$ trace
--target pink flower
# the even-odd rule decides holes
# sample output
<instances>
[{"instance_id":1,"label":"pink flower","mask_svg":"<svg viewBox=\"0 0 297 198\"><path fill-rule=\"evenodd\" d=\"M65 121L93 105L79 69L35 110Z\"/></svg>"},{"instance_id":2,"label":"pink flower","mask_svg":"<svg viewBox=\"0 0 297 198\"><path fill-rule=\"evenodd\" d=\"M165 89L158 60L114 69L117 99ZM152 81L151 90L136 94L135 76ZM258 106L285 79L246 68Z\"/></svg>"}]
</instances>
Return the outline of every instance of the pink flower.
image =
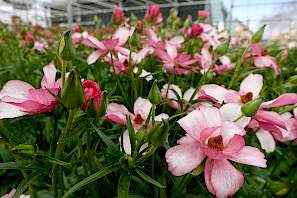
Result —
<instances>
[{"instance_id":1,"label":"pink flower","mask_svg":"<svg viewBox=\"0 0 297 198\"><path fill-rule=\"evenodd\" d=\"M287 105L297 104L297 94L295 93L288 93L281 95L275 99L274 99L270 101L265 102L261 104L261 108L270 108L279 107Z\"/></svg>"},{"instance_id":2,"label":"pink flower","mask_svg":"<svg viewBox=\"0 0 297 198\"><path fill-rule=\"evenodd\" d=\"M166 47L166 51L157 49L155 52L155 54L163 63L163 67L166 72L171 73L181 74L185 74L189 71L194 71L198 69L198 67L190 66L196 62L190 55L181 53L179 54L178 55L177 50L174 46L168 45Z\"/></svg>"},{"instance_id":3,"label":"pink flower","mask_svg":"<svg viewBox=\"0 0 297 198\"><path fill-rule=\"evenodd\" d=\"M127 49L122 47L133 33L134 31L134 27L130 30L124 27L121 27L117 29L117 30L113 35L111 39L107 39L103 40L103 42L98 41L95 37L89 35L86 39L83 40L83 44L92 47L96 49L97 50L90 54L87 60L87 63L90 64L94 63L98 58L104 56L109 52L114 53L119 52L123 54L128 56L130 51Z\"/></svg>"},{"instance_id":4,"label":"pink flower","mask_svg":"<svg viewBox=\"0 0 297 198\"><path fill-rule=\"evenodd\" d=\"M251 55L253 56L254 64L255 66L260 68L269 67L273 69L276 75L280 75L281 74L281 70L277 62L274 57L268 55L267 52L262 49L261 43L256 43L251 46Z\"/></svg>"},{"instance_id":5,"label":"pink flower","mask_svg":"<svg viewBox=\"0 0 297 198\"><path fill-rule=\"evenodd\" d=\"M127 108L123 105L115 103L112 103L108 104L106 113L105 118L105 119L121 125L127 125L126 116L129 116L131 120L133 126L136 132L144 125L149 115L150 109L151 111L152 106L151 102L149 100L138 97L135 102L134 105L134 113L129 112ZM124 149L127 154L131 154L131 149L130 140L129 136L128 131L125 131L123 135L123 145ZM158 122L162 121L162 119L167 119L168 115L163 113L155 117L155 121Z\"/></svg>"},{"instance_id":6,"label":"pink flower","mask_svg":"<svg viewBox=\"0 0 297 198\"><path fill-rule=\"evenodd\" d=\"M60 102L51 94L58 95L60 88L61 81L55 81L56 73L56 67L51 63L43 68L44 75L41 82L41 88L36 89L29 84L25 82L18 80L10 80L5 84L0 92L0 119L11 118L19 117L25 115L29 115L53 111L55 106Z\"/></svg>"},{"instance_id":7,"label":"pink flower","mask_svg":"<svg viewBox=\"0 0 297 198\"><path fill-rule=\"evenodd\" d=\"M201 25L204 31L200 34L200 37L202 41L207 42L207 46L211 46L215 48L221 43L220 40L223 37L218 33L217 29L208 24L204 24L202 23L199 25Z\"/></svg>"},{"instance_id":8,"label":"pink flower","mask_svg":"<svg viewBox=\"0 0 297 198\"><path fill-rule=\"evenodd\" d=\"M191 28L190 36L191 38L196 37L196 36L201 34L203 31L203 27L199 24L193 24Z\"/></svg>"},{"instance_id":9,"label":"pink flower","mask_svg":"<svg viewBox=\"0 0 297 198\"><path fill-rule=\"evenodd\" d=\"M38 52L43 52L47 50L48 50L48 44L45 42L35 41L37 42L34 42L33 50L40 51Z\"/></svg>"},{"instance_id":10,"label":"pink flower","mask_svg":"<svg viewBox=\"0 0 297 198\"><path fill-rule=\"evenodd\" d=\"M14 193L15 195L16 189L12 189L9 193L2 196L0 197L3 198L13 198Z\"/></svg>"},{"instance_id":11,"label":"pink flower","mask_svg":"<svg viewBox=\"0 0 297 198\"><path fill-rule=\"evenodd\" d=\"M222 74L233 69L233 64L232 66L231 61L229 57L227 56L223 56L219 58L219 60L221 64L219 65L216 64L213 70L216 74Z\"/></svg>"},{"instance_id":12,"label":"pink flower","mask_svg":"<svg viewBox=\"0 0 297 198\"><path fill-rule=\"evenodd\" d=\"M162 13L161 13L159 8L158 6L153 4L149 4L148 9L146 13L143 18L145 20L146 20L155 25L157 25L161 23L163 19L162 17Z\"/></svg>"},{"instance_id":13,"label":"pink flower","mask_svg":"<svg viewBox=\"0 0 297 198\"><path fill-rule=\"evenodd\" d=\"M118 25L123 21L124 13L122 9L118 7L115 7L113 10L113 16L112 16L115 23L116 24Z\"/></svg>"},{"instance_id":14,"label":"pink flower","mask_svg":"<svg viewBox=\"0 0 297 198\"><path fill-rule=\"evenodd\" d=\"M205 10L199 10L198 12L198 16L199 18L204 20L208 18L209 16L209 12Z\"/></svg>"},{"instance_id":15,"label":"pink flower","mask_svg":"<svg viewBox=\"0 0 297 198\"><path fill-rule=\"evenodd\" d=\"M84 31L83 33L77 32L72 33L71 36L72 42L75 44L79 44L83 42L84 40L88 38L88 32Z\"/></svg>"},{"instance_id":16,"label":"pink flower","mask_svg":"<svg viewBox=\"0 0 297 198\"><path fill-rule=\"evenodd\" d=\"M81 28L79 24L77 24L73 26L72 31L74 33L80 33L81 32Z\"/></svg>"},{"instance_id":17,"label":"pink flower","mask_svg":"<svg viewBox=\"0 0 297 198\"><path fill-rule=\"evenodd\" d=\"M168 149L165 156L168 164L168 168L171 173L176 176L180 176L189 173L198 166L206 159L204 175L207 188L215 196L224 198L234 195L244 183L244 178L241 172L234 168L228 160L231 160L240 163L266 168L266 161L263 154L256 148L249 146L245 146L243 135L245 134L244 129L235 123L229 121L225 121L220 112L219 109L212 107L204 107L190 113L178 121L179 125L186 131L186 135L178 140L178 145Z\"/></svg>"},{"instance_id":18,"label":"pink flower","mask_svg":"<svg viewBox=\"0 0 297 198\"><path fill-rule=\"evenodd\" d=\"M25 39L26 46L29 47L30 45L30 43L34 42L35 38L32 33L28 32L26 32Z\"/></svg>"},{"instance_id":19,"label":"pink flower","mask_svg":"<svg viewBox=\"0 0 297 198\"><path fill-rule=\"evenodd\" d=\"M98 114L100 110L100 106L102 94L101 90L99 86L96 82L89 80L84 80L82 83L83 88L84 90L85 100L82 106L82 108L85 112L86 111L89 105L91 99L93 99L93 102L94 108Z\"/></svg>"}]
</instances>

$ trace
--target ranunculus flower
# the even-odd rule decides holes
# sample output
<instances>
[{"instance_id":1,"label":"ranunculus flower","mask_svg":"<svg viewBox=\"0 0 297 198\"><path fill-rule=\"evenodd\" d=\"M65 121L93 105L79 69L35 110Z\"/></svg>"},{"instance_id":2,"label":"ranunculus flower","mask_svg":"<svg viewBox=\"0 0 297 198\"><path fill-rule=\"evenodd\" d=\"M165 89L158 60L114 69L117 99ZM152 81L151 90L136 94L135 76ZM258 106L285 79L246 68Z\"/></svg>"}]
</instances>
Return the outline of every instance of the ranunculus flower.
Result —
<instances>
[{"instance_id":1,"label":"ranunculus flower","mask_svg":"<svg viewBox=\"0 0 297 198\"><path fill-rule=\"evenodd\" d=\"M199 18L204 20L208 18L209 16L209 12L205 10L199 10L198 13L197 12Z\"/></svg>"},{"instance_id":2,"label":"ranunculus flower","mask_svg":"<svg viewBox=\"0 0 297 198\"><path fill-rule=\"evenodd\" d=\"M37 89L25 82L18 80L10 80L5 84L0 92L0 119L11 118L19 117L25 115L29 115L53 111L55 106L60 102L52 95L58 95L61 85L61 80L55 81L56 73L57 72L55 66L51 63L43 68L44 75L41 82L41 88Z\"/></svg>"},{"instance_id":3,"label":"ranunculus flower","mask_svg":"<svg viewBox=\"0 0 297 198\"><path fill-rule=\"evenodd\" d=\"M206 185L209 191L214 195L221 198L225 198L234 195L244 183L244 178L242 173L232 166L229 160L240 163L266 168L266 161L263 154L256 148L249 146L245 146L243 135L245 135L244 129L235 123L230 121L225 121L219 109L212 107L201 107L200 110L195 110L179 120L178 123L186 132L185 136L178 140L178 145L168 149L165 156L168 164L168 168L171 173L176 176L180 176L189 173L202 163L203 160L206 159L205 165L204 176Z\"/></svg>"},{"instance_id":4,"label":"ranunculus flower","mask_svg":"<svg viewBox=\"0 0 297 198\"><path fill-rule=\"evenodd\" d=\"M182 53L177 53L177 49L173 46L171 45L167 45L166 47L166 51L157 49L155 52L155 54L163 63L163 67L165 71L169 73L184 74L190 71L194 71L199 69L198 67L192 66L190 66L196 62L196 60L192 58L190 55Z\"/></svg>"},{"instance_id":5,"label":"ranunculus flower","mask_svg":"<svg viewBox=\"0 0 297 198\"><path fill-rule=\"evenodd\" d=\"M158 6L153 4L149 4L148 9L146 13L143 18L148 21L155 25L157 25L161 23L163 19L162 17L162 13L161 13L159 8Z\"/></svg>"},{"instance_id":6,"label":"ranunculus flower","mask_svg":"<svg viewBox=\"0 0 297 198\"><path fill-rule=\"evenodd\" d=\"M84 39L82 43L88 46L92 47L96 49L97 50L93 52L88 56L87 63L90 64L94 63L99 57L105 56L108 52L115 53L119 52L121 53L128 56L130 52L129 50L123 47L123 46L131 35L133 34L135 28L129 29L125 27L119 27L115 33L113 35L111 39L106 39L101 42L99 41L94 37L89 35L86 39Z\"/></svg>"},{"instance_id":7,"label":"ranunculus flower","mask_svg":"<svg viewBox=\"0 0 297 198\"><path fill-rule=\"evenodd\" d=\"M254 62L254 66L261 68L265 67L269 67L273 69L276 75L280 75L281 74L281 70L280 67L274 57L268 55L267 52L262 49L261 43L256 43L251 46L251 54L253 57Z\"/></svg>"},{"instance_id":8,"label":"ranunculus flower","mask_svg":"<svg viewBox=\"0 0 297 198\"><path fill-rule=\"evenodd\" d=\"M127 114L130 118L133 126L136 132L144 125L147 118L152 107L151 103L148 99L144 99L140 97L138 97L135 102L134 105L134 111L133 113L129 112L127 108L123 105L115 103L112 103L108 104L105 119L121 125L126 125L127 123L126 118ZM123 135L123 145L124 149L127 154L131 154L131 147L129 135L128 131L125 131ZM155 116L155 121L158 122L162 121L162 119L166 119L170 116L164 113L160 113L162 114Z\"/></svg>"},{"instance_id":9,"label":"ranunculus flower","mask_svg":"<svg viewBox=\"0 0 297 198\"><path fill-rule=\"evenodd\" d=\"M83 88L84 90L85 100L82 106L82 108L85 112L86 111L88 107L91 100L92 98L93 100L94 109L95 109L98 114L100 110L101 96L102 98L102 92L99 85L95 82L91 80L84 80L82 83Z\"/></svg>"},{"instance_id":10,"label":"ranunculus flower","mask_svg":"<svg viewBox=\"0 0 297 198\"><path fill-rule=\"evenodd\" d=\"M199 24L193 24L191 28L190 36L191 38L195 37L199 35L203 32L203 27Z\"/></svg>"},{"instance_id":11,"label":"ranunculus flower","mask_svg":"<svg viewBox=\"0 0 297 198\"><path fill-rule=\"evenodd\" d=\"M118 25L123 21L124 13L122 9L118 7L115 7L113 10L113 16L112 16L115 23Z\"/></svg>"}]
</instances>

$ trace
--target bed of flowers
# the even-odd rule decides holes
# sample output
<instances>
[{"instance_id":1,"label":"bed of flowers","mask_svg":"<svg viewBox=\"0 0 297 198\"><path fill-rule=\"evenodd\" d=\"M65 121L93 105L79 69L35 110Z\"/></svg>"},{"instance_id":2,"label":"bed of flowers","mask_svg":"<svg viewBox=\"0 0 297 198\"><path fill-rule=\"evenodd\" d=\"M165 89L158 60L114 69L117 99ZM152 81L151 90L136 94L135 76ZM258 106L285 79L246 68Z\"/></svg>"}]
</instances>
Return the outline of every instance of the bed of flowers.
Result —
<instances>
[{"instance_id":1,"label":"bed of flowers","mask_svg":"<svg viewBox=\"0 0 297 198\"><path fill-rule=\"evenodd\" d=\"M150 5L142 20L132 16L128 18L120 8L115 8L113 14L113 24L107 27L97 22L97 27L88 29L77 25L70 31L57 27L49 29L17 23L10 26L1 24L0 55L0 84L0 193L3 198L20 197L151 197L273 197L277 196L296 197L297 187L297 146L295 141L297 137L296 50L287 51L276 45L267 45L261 42L265 24L248 40L234 42L225 32L219 32L207 23L208 11L198 11L195 21L189 18L182 22L173 8L166 20L156 5Z\"/></svg>"}]
</instances>

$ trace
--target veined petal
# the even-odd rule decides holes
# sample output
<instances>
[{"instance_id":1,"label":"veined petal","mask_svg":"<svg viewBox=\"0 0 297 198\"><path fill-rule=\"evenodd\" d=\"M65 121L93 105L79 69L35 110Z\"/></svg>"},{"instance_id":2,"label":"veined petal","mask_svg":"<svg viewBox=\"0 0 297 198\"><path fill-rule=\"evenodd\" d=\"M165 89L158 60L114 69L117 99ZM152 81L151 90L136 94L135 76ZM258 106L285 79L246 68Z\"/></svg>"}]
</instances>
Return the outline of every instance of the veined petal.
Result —
<instances>
[{"instance_id":1,"label":"veined petal","mask_svg":"<svg viewBox=\"0 0 297 198\"><path fill-rule=\"evenodd\" d=\"M219 198L226 198L233 195L240 189L244 182L244 178L241 172L236 169L226 160L213 160L208 158L206 162L206 166L210 166L205 168L205 181L207 185L209 191Z\"/></svg>"},{"instance_id":2,"label":"veined petal","mask_svg":"<svg viewBox=\"0 0 297 198\"><path fill-rule=\"evenodd\" d=\"M261 106L263 108L268 108L279 107L287 105L297 104L297 94L295 93L288 93L281 95L275 99L273 99L273 100L262 103Z\"/></svg>"},{"instance_id":3,"label":"veined petal","mask_svg":"<svg viewBox=\"0 0 297 198\"><path fill-rule=\"evenodd\" d=\"M41 87L44 88L54 88L55 86L55 79L57 70L56 69L53 63L50 63L44 67L43 68L44 75L41 82Z\"/></svg>"},{"instance_id":4,"label":"veined petal","mask_svg":"<svg viewBox=\"0 0 297 198\"><path fill-rule=\"evenodd\" d=\"M266 160L264 154L257 148L249 146L244 146L242 150L241 150L239 154L229 159L231 160L240 163L255 166L265 168L267 167L266 162Z\"/></svg>"},{"instance_id":5,"label":"veined petal","mask_svg":"<svg viewBox=\"0 0 297 198\"><path fill-rule=\"evenodd\" d=\"M3 96L8 96L20 99L27 99L28 95L28 91L35 88L31 86L31 85L23 81L17 80L11 80L7 82L6 83L0 92L0 98L5 97Z\"/></svg>"},{"instance_id":6,"label":"veined petal","mask_svg":"<svg viewBox=\"0 0 297 198\"><path fill-rule=\"evenodd\" d=\"M88 65L95 63L97 60L102 54L103 53L99 50L97 50L93 52L88 56L87 61Z\"/></svg>"},{"instance_id":7,"label":"veined petal","mask_svg":"<svg viewBox=\"0 0 297 198\"><path fill-rule=\"evenodd\" d=\"M259 98L258 97L260 92L263 86L263 76L259 74L250 74L241 82L240 89L239 93L242 95L247 93L249 92L253 93L253 99Z\"/></svg>"},{"instance_id":8,"label":"veined petal","mask_svg":"<svg viewBox=\"0 0 297 198\"><path fill-rule=\"evenodd\" d=\"M270 132L267 131L263 129L260 129L260 130L256 132L256 135L261 145L261 148L265 150L268 153L270 153L274 151L275 149L276 144L274 139Z\"/></svg>"},{"instance_id":9,"label":"veined petal","mask_svg":"<svg viewBox=\"0 0 297 198\"><path fill-rule=\"evenodd\" d=\"M196 143L192 143L190 144L183 144L175 146L167 150L165 157L166 157L166 161L168 164L168 168L171 173L176 176L180 176L190 172L194 169L202 162L205 157L205 156L202 152L199 146L200 145Z\"/></svg>"}]
</instances>

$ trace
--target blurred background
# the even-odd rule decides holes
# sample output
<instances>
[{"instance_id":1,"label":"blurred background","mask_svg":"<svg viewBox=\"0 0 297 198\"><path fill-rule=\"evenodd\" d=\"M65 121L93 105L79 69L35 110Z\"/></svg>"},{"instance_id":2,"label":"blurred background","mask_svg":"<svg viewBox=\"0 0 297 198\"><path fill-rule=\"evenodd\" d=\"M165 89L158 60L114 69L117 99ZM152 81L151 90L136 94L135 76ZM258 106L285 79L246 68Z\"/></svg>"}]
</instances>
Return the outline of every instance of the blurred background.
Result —
<instances>
[{"instance_id":1,"label":"blurred background","mask_svg":"<svg viewBox=\"0 0 297 198\"><path fill-rule=\"evenodd\" d=\"M97 16L100 21L105 24L110 24L111 20L112 8L117 6L123 8L126 12L126 16L133 14L140 17L144 14L148 4L158 4L165 17L173 7L178 9L180 18L184 19L191 15L194 20L197 16L197 10L207 10L211 13L208 22L214 25L221 31L226 31L233 36L242 37L249 37L260 25L264 23L268 25L264 37L265 40L277 40L282 43L285 43L289 48L297 46L296 38L297 12L297 0L0 0L0 20L5 23L12 23L13 20L20 20L26 23L39 24L45 27L50 27L55 25L72 27L71 26L77 23L87 26L94 26L94 16Z\"/></svg>"}]
</instances>

